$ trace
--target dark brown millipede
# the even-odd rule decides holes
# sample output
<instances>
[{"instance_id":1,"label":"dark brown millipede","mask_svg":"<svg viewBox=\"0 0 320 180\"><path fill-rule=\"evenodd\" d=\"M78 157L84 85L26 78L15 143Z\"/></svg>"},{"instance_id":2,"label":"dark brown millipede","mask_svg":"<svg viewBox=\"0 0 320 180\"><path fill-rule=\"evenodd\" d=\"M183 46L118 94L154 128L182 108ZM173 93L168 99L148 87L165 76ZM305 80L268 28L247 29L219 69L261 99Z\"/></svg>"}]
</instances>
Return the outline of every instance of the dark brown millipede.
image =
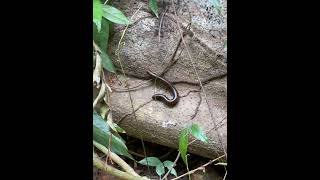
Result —
<instances>
[{"instance_id":1,"label":"dark brown millipede","mask_svg":"<svg viewBox=\"0 0 320 180\"><path fill-rule=\"evenodd\" d=\"M163 94L155 94L151 97L155 100L160 100L162 101L169 106L174 106L178 103L179 99L179 95L177 90L170 82L163 78L158 76L150 71L148 71L146 72L154 78L157 79L159 79L164 83L170 88L173 95L174 96L170 99L166 96Z\"/></svg>"}]
</instances>

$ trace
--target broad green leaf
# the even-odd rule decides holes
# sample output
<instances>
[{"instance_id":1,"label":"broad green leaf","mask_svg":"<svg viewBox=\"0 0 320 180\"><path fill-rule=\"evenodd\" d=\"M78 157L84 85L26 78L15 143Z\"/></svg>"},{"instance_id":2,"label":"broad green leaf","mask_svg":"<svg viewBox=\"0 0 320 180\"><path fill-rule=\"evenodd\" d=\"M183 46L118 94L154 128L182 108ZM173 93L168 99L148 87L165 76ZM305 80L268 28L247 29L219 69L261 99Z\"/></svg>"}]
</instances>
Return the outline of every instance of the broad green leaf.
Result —
<instances>
[{"instance_id":1,"label":"broad green leaf","mask_svg":"<svg viewBox=\"0 0 320 180\"><path fill-rule=\"evenodd\" d=\"M114 132L113 135L114 136L118 137L125 145L126 142L119 134L118 132Z\"/></svg>"},{"instance_id":2,"label":"broad green leaf","mask_svg":"<svg viewBox=\"0 0 320 180\"><path fill-rule=\"evenodd\" d=\"M101 49L101 53L100 56L101 54L102 64L103 68L110 72L115 73L115 68L109 56L102 50Z\"/></svg>"},{"instance_id":3,"label":"broad green leaf","mask_svg":"<svg viewBox=\"0 0 320 180\"><path fill-rule=\"evenodd\" d=\"M162 163L161 163L157 165L156 168L156 173L160 176L161 176L165 173L165 169Z\"/></svg>"},{"instance_id":4,"label":"broad green leaf","mask_svg":"<svg viewBox=\"0 0 320 180\"><path fill-rule=\"evenodd\" d=\"M93 21L95 24L99 33L100 29L101 31L101 21L100 21L96 19L93 20Z\"/></svg>"},{"instance_id":5,"label":"broad green leaf","mask_svg":"<svg viewBox=\"0 0 320 180\"><path fill-rule=\"evenodd\" d=\"M168 168L169 169L173 167L174 163L171 161L167 160L163 162L164 166Z\"/></svg>"},{"instance_id":6,"label":"broad green leaf","mask_svg":"<svg viewBox=\"0 0 320 180\"><path fill-rule=\"evenodd\" d=\"M113 131L113 135L117 137L124 143L125 143L125 141L119 134L117 130L117 124L113 122L112 115L110 112L107 117L107 122L110 127Z\"/></svg>"},{"instance_id":7,"label":"broad green leaf","mask_svg":"<svg viewBox=\"0 0 320 180\"><path fill-rule=\"evenodd\" d=\"M101 29L99 33L97 29L97 28L94 24L93 31L93 39L96 44L102 49L100 50L107 51L107 48L109 36L109 23L110 23L107 19L103 18L102 19L101 24Z\"/></svg>"},{"instance_id":8,"label":"broad green leaf","mask_svg":"<svg viewBox=\"0 0 320 180\"><path fill-rule=\"evenodd\" d=\"M149 0L149 6L150 8L156 16L158 19L158 10L157 1L155 0Z\"/></svg>"},{"instance_id":9,"label":"broad green leaf","mask_svg":"<svg viewBox=\"0 0 320 180\"><path fill-rule=\"evenodd\" d=\"M192 123L190 130L191 130L191 133L195 138L204 142L208 142L208 139L204 132L202 130L199 126L199 125Z\"/></svg>"},{"instance_id":10,"label":"broad green leaf","mask_svg":"<svg viewBox=\"0 0 320 180\"><path fill-rule=\"evenodd\" d=\"M103 118L95 111L93 113L93 123L94 127L98 128L99 129L104 133L107 133L108 134L110 130L109 126L107 124Z\"/></svg>"},{"instance_id":11,"label":"broad green leaf","mask_svg":"<svg viewBox=\"0 0 320 180\"><path fill-rule=\"evenodd\" d=\"M130 22L127 18L121 11L116 8L109 5L103 5L102 10L103 8L103 17L115 23L119 24L126 25L130 24Z\"/></svg>"},{"instance_id":12,"label":"broad green leaf","mask_svg":"<svg viewBox=\"0 0 320 180\"><path fill-rule=\"evenodd\" d=\"M99 33L100 29L101 31L101 22L103 14L102 5L100 1L101 0L93 0L93 21L96 25Z\"/></svg>"},{"instance_id":13,"label":"broad green leaf","mask_svg":"<svg viewBox=\"0 0 320 180\"><path fill-rule=\"evenodd\" d=\"M189 129L187 128L181 131L183 132L180 133L179 142L179 151L181 155L181 157L186 165L188 166L187 157L187 153L188 141Z\"/></svg>"},{"instance_id":14,"label":"broad green leaf","mask_svg":"<svg viewBox=\"0 0 320 180\"><path fill-rule=\"evenodd\" d=\"M139 163L144 165L153 166L157 166L158 164L162 164L160 160L156 157L147 157L138 162ZM147 163L148 161L148 165Z\"/></svg>"},{"instance_id":15,"label":"broad green leaf","mask_svg":"<svg viewBox=\"0 0 320 180\"><path fill-rule=\"evenodd\" d=\"M227 40L225 40L224 45L224 49L227 48Z\"/></svg>"},{"instance_id":16,"label":"broad green leaf","mask_svg":"<svg viewBox=\"0 0 320 180\"><path fill-rule=\"evenodd\" d=\"M221 14L221 10L222 8L220 1L221 0L210 0L210 1L213 5L213 7L217 10L219 14Z\"/></svg>"},{"instance_id":17,"label":"broad green leaf","mask_svg":"<svg viewBox=\"0 0 320 180\"><path fill-rule=\"evenodd\" d=\"M94 112L93 115L93 140L105 146L105 147L109 147L110 128L106 122L98 113ZM113 135L112 134L110 147L112 152L116 153L116 154L125 156L131 159L133 159L133 158L128 152L128 150L126 146L122 141L121 139Z\"/></svg>"},{"instance_id":18,"label":"broad green leaf","mask_svg":"<svg viewBox=\"0 0 320 180\"><path fill-rule=\"evenodd\" d=\"M173 168L170 173L177 177L177 173L175 169Z\"/></svg>"},{"instance_id":19,"label":"broad green leaf","mask_svg":"<svg viewBox=\"0 0 320 180\"><path fill-rule=\"evenodd\" d=\"M170 173L176 176L177 178L177 174L175 169L173 168L174 164L172 161L167 160L163 162L164 166L169 170L171 169Z\"/></svg>"},{"instance_id":20,"label":"broad green leaf","mask_svg":"<svg viewBox=\"0 0 320 180\"><path fill-rule=\"evenodd\" d=\"M220 162L215 164L216 165L228 166L227 165L227 163L224 163Z\"/></svg>"}]
</instances>

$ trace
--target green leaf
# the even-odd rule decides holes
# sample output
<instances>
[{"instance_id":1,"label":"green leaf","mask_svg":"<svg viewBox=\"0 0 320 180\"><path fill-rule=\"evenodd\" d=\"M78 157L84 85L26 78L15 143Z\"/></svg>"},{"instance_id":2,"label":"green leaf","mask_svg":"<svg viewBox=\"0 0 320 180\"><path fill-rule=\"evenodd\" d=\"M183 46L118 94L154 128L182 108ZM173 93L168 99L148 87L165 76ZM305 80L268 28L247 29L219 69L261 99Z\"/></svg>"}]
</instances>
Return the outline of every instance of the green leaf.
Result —
<instances>
[{"instance_id":1,"label":"green leaf","mask_svg":"<svg viewBox=\"0 0 320 180\"><path fill-rule=\"evenodd\" d=\"M93 28L93 39L97 45L102 49L100 50L107 51L107 48L109 36L109 23L111 22L104 18L102 18L101 24L101 28L100 33L97 29L95 25Z\"/></svg>"},{"instance_id":2,"label":"green leaf","mask_svg":"<svg viewBox=\"0 0 320 180\"><path fill-rule=\"evenodd\" d=\"M100 55L102 60L102 64L103 68L110 72L115 73L115 71L116 73L115 68L109 56L102 50L101 49L101 53Z\"/></svg>"},{"instance_id":3,"label":"green leaf","mask_svg":"<svg viewBox=\"0 0 320 180\"><path fill-rule=\"evenodd\" d=\"M221 6L220 0L210 0L210 1L213 5L213 6L218 12L218 14L221 14L222 4Z\"/></svg>"},{"instance_id":4,"label":"green leaf","mask_svg":"<svg viewBox=\"0 0 320 180\"><path fill-rule=\"evenodd\" d=\"M93 28L93 38L96 43L99 47L101 51L101 52L100 56L102 60L102 64L103 68L110 72L115 73L115 68L110 58L106 53L108 41L109 35L109 28L110 22L107 20L103 19L102 22L102 28L101 32L98 32L96 28Z\"/></svg>"},{"instance_id":5,"label":"green leaf","mask_svg":"<svg viewBox=\"0 0 320 180\"><path fill-rule=\"evenodd\" d=\"M149 6L150 8L156 16L158 19L158 10L157 1L155 0L149 0Z\"/></svg>"},{"instance_id":6,"label":"green leaf","mask_svg":"<svg viewBox=\"0 0 320 180\"><path fill-rule=\"evenodd\" d=\"M100 1L101 0L93 0L93 21L96 25L99 33L100 29L101 31L101 22L103 14L102 5Z\"/></svg>"},{"instance_id":7,"label":"green leaf","mask_svg":"<svg viewBox=\"0 0 320 180\"><path fill-rule=\"evenodd\" d=\"M165 169L162 163L161 163L157 165L156 168L156 172L161 178L161 174L162 176L165 172Z\"/></svg>"},{"instance_id":8,"label":"green leaf","mask_svg":"<svg viewBox=\"0 0 320 180\"><path fill-rule=\"evenodd\" d=\"M160 160L156 157L147 157L138 162L139 163L144 165L153 166L157 166L158 164L162 164ZM148 160L148 165L147 163Z\"/></svg>"},{"instance_id":9,"label":"green leaf","mask_svg":"<svg viewBox=\"0 0 320 180\"><path fill-rule=\"evenodd\" d=\"M120 24L126 25L130 24L130 22L127 18L121 11L116 8L109 5L103 5L102 10L103 8L103 17L115 23Z\"/></svg>"},{"instance_id":10,"label":"green leaf","mask_svg":"<svg viewBox=\"0 0 320 180\"><path fill-rule=\"evenodd\" d=\"M173 167L174 163L171 161L167 160L163 162L164 166L168 168L169 169Z\"/></svg>"},{"instance_id":11,"label":"green leaf","mask_svg":"<svg viewBox=\"0 0 320 180\"><path fill-rule=\"evenodd\" d=\"M116 132L118 131L116 129L113 122L109 119L107 119L107 123L112 130Z\"/></svg>"},{"instance_id":12,"label":"green leaf","mask_svg":"<svg viewBox=\"0 0 320 180\"><path fill-rule=\"evenodd\" d=\"M170 173L177 177L177 173L175 169L173 168Z\"/></svg>"},{"instance_id":13,"label":"green leaf","mask_svg":"<svg viewBox=\"0 0 320 180\"><path fill-rule=\"evenodd\" d=\"M116 132L112 135L118 137L125 145L126 141L118 134L120 133Z\"/></svg>"},{"instance_id":14,"label":"green leaf","mask_svg":"<svg viewBox=\"0 0 320 180\"><path fill-rule=\"evenodd\" d=\"M122 133L126 133L125 130L124 130L119 126L115 123L114 122L115 129L116 127L117 132Z\"/></svg>"},{"instance_id":15,"label":"green leaf","mask_svg":"<svg viewBox=\"0 0 320 180\"><path fill-rule=\"evenodd\" d=\"M224 45L224 49L227 48L227 40L225 40Z\"/></svg>"},{"instance_id":16,"label":"green leaf","mask_svg":"<svg viewBox=\"0 0 320 180\"><path fill-rule=\"evenodd\" d=\"M187 128L181 131L183 132L180 133L179 142L179 151L181 155L181 157L185 164L188 166L187 157L187 153L188 141L189 129Z\"/></svg>"},{"instance_id":17,"label":"green leaf","mask_svg":"<svg viewBox=\"0 0 320 180\"><path fill-rule=\"evenodd\" d=\"M197 139L204 142L208 142L208 138L199 126L199 125L192 123L190 130L191 130L191 134Z\"/></svg>"},{"instance_id":18,"label":"green leaf","mask_svg":"<svg viewBox=\"0 0 320 180\"><path fill-rule=\"evenodd\" d=\"M175 169L173 168L174 164L172 161L167 160L163 162L164 166L169 170L171 169L170 173L176 176L177 178L177 174Z\"/></svg>"},{"instance_id":19,"label":"green leaf","mask_svg":"<svg viewBox=\"0 0 320 180\"><path fill-rule=\"evenodd\" d=\"M94 112L93 115L93 140L105 146L105 147L109 147L109 139L111 132L110 134L110 129L107 123L106 122L98 113ZM122 141L121 139L113 135L112 134L110 147L112 152L116 153L116 154L125 156L131 159L135 159L128 153L128 150L126 146Z\"/></svg>"}]
</instances>

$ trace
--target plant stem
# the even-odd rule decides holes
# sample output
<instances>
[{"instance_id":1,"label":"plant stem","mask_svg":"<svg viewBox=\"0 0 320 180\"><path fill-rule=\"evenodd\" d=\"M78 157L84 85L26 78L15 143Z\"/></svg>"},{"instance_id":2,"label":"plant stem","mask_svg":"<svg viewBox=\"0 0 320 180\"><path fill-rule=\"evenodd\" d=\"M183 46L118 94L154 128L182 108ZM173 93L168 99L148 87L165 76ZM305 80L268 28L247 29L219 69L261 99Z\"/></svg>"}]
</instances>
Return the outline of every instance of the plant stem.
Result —
<instances>
[{"instance_id":1,"label":"plant stem","mask_svg":"<svg viewBox=\"0 0 320 180\"><path fill-rule=\"evenodd\" d=\"M223 155L219 157L210 161L207 163L191 171L189 171L186 173L178 177L171 179L174 180L179 179L187 175L189 175L199 170L202 170L207 166L211 164L219 159L223 157L225 157L225 155Z\"/></svg>"},{"instance_id":2,"label":"plant stem","mask_svg":"<svg viewBox=\"0 0 320 180\"><path fill-rule=\"evenodd\" d=\"M139 176L127 163L116 154L110 151L104 146L100 144L95 141L93 141L94 146L102 152L107 155L109 154L109 157L116 163L120 166L128 173L134 176Z\"/></svg>"},{"instance_id":3,"label":"plant stem","mask_svg":"<svg viewBox=\"0 0 320 180\"><path fill-rule=\"evenodd\" d=\"M102 170L107 173L121 179L130 180L147 180L147 178L138 176L134 176L130 174L119 170L111 166L106 164L98 158L98 157L94 152L93 157L93 165L99 169Z\"/></svg>"}]
</instances>

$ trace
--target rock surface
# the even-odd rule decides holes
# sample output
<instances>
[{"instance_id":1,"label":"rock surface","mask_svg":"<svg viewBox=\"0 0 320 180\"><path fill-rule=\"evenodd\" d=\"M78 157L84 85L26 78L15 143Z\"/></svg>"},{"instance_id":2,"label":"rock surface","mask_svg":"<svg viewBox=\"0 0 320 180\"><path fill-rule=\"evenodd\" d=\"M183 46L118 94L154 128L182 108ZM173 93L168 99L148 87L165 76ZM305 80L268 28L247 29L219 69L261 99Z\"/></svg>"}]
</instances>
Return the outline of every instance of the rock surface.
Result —
<instances>
[{"instance_id":1,"label":"rock surface","mask_svg":"<svg viewBox=\"0 0 320 180\"><path fill-rule=\"evenodd\" d=\"M179 133L182 129L193 122L199 124L204 130L209 139L208 144L197 141L190 145L189 152L210 158L214 158L223 154L223 148L227 149L227 55L224 46L227 37L226 6L226 1L222 1L223 8L221 17L212 7L209 1L201 0L179 0L174 2L179 19L177 19L170 1L158 1L159 11L159 18L153 15L149 9L147 1L116 0L112 3L128 17L132 17L133 24L129 26L124 37L124 44L119 51L119 59L116 54L120 37L125 26L114 25L115 33L110 39L109 46L109 53L114 63L118 67L122 66L128 78L128 82L131 87L143 82L150 78L146 72L149 70L157 74L163 74L163 77L174 84L180 95L180 102L173 108L168 107L161 102L152 100L152 95L159 92L168 93L151 81L143 87L130 92L136 117L132 115L131 101L128 92L120 92L116 90L110 95L114 121L120 121L119 125L126 130L127 134L138 138L142 136L144 140L172 147L177 148ZM115 88L123 88L125 77L118 75L111 85ZM178 22L184 35L184 40L187 45L186 49L179 33ZM202 91L197 80L197 73L202 82L206 95ZM212 113L211 117L208 104ZM159 39L159 28L160 30L160 42ZM218 132L220 137L219 141Z\"/></svg>"}]
</instances>

